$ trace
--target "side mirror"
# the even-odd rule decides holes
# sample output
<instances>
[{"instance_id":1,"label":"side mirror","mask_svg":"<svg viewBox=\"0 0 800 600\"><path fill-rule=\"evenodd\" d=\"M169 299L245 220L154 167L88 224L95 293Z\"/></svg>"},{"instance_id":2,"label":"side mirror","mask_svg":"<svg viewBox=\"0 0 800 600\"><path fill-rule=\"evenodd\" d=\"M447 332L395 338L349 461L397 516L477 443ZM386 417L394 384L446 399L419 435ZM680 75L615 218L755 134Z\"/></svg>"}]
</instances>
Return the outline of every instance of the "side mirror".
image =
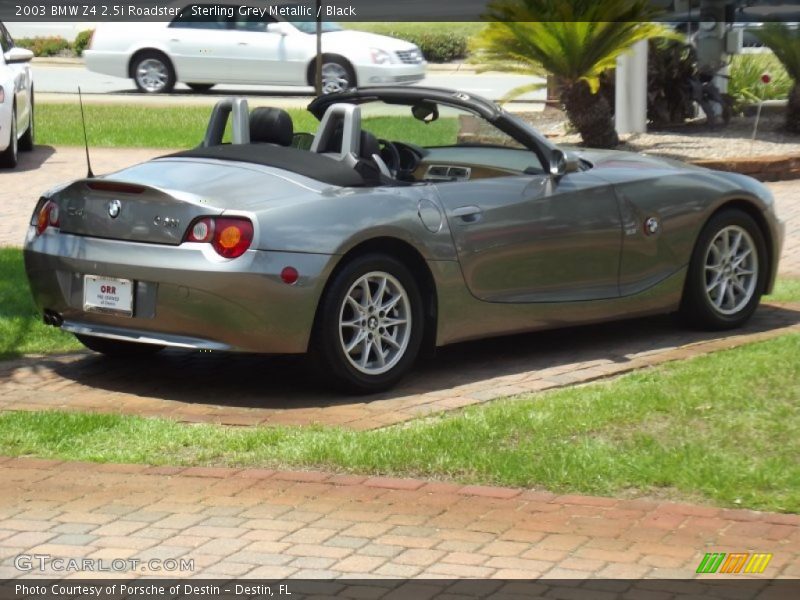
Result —
<instances>
[{"instance_id":1,"label":"side mirror","mask_svg":"<svg viewBox=\"0 0 800 600\"><path fill-rule=\"evenodd\" d=\"M34 56L33 52L27 49L14 47L3 54L6 64L23 63L31 61Z\"/></svg>"},{"instance_id":2,"label":"side mirror","mask_svg":"<svg viewBox=\"0 0 800 600\"><path fill-rule=\"evenodd\" d=\"M580 163L578 158L571 153L565 153L563 150L556 148L551 155L549 167L549 172L552 177L559 178L569 173L580 170Z\"/></svg>"}]
</instances>

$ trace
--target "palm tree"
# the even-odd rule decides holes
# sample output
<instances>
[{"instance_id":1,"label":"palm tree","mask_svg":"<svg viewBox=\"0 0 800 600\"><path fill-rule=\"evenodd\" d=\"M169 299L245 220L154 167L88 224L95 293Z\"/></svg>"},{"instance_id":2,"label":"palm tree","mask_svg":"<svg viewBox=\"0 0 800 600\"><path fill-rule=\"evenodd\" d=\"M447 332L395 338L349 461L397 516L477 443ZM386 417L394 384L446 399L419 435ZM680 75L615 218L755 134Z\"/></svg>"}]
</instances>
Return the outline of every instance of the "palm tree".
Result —
<instances>
[{"instance_id":1,"label":"palm tree","mask_svg":"<svg viewBox=\"0 0 800 600\"><path fill-rule=\"evenodd\" d=\"M800 29L790 29L785 23L769 23L756 32L757 37L770 48L783 65L787 73L795 83L789 93L786 117L786 130L795 133L800 133Z\"/></svg>"},{"instance_id":2,"label":"palm tree","mask_svg":"<svg viewBox=\"0 0 800 600\"><path fill-rule=\"evenodd\" d=\"M604 73L614 68L618 57L627 51L638 41L669 35L663 26L649 22L656 14L649 0L516 0L492 0L487 17L491 21L476 39L473 46L475 60L493 68L499 67L527 73L552 75L560 92L560 99L573 126L577 129L586 145L593 147L615 147L620 141L614 128L612 107L604 95L597 93ZM506 95L506 100L537 89L542 84L531 84L517 87Z\"/></svg>"}]
</instances>

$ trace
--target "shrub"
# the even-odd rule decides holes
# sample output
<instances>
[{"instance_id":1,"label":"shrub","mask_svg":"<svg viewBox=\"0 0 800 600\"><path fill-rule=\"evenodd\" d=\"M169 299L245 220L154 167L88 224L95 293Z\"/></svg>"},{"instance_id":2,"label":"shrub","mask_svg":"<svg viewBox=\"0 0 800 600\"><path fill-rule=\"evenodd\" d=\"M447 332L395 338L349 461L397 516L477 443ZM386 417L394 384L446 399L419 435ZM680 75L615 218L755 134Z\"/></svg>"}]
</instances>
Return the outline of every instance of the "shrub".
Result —
<instances>
[{"instance_id":1,"label":"shrub","mask_svg":"<svg viewBox=\"0 0 800 600\"><path fill-rule=\"evenodd\" d=\"M71 50L71 44L63 38L55 36L49 37L21 38L14 41L17 46L31 50L34 54L34 56L41 57L55 56L60 54L67 50Z\"/></svg>"},{"instance_id":2,"label":"shrub","mask_svg":"<svg viewBox=\"0 0 800 600\"><path fill-rule=\"evenodd\" d=\"M730 70L728 85L728 93L735 99L734 109L740 113L745 105L763 100L786 99L792 86L792 80L787 74L785 69L777 58L771 54L746 54L733 57ZM766 84L762 82L761 78L764 73L770 74L770 82Z\"/></svg>"},{"instance_id":3,"label":"shrub","mask_svg":"<svg viewBox=\"0 0 800 600\"><path fill-rule=\"evenodd\" d=\"M94 33L93 29L81 31L77 36L73 44L73 50L77 56L82 56L84 51L89 45L92 39Z\"/></svg>"},{"instance_id":4,"label":"shrub","mask_svg":"<svg viewBox=\"0 0 800 600\"><path fill-rule=\"evenodd\" d=\"M431 23L421 22L399 23L376 23L360 22L345 25L355 30L366 31L405 40L418 46L427 60L431 62L446 62L466 58L469 38L482 30L485 25L481 23L455 22L443 22Z\"/></svg>"}]
</instances>

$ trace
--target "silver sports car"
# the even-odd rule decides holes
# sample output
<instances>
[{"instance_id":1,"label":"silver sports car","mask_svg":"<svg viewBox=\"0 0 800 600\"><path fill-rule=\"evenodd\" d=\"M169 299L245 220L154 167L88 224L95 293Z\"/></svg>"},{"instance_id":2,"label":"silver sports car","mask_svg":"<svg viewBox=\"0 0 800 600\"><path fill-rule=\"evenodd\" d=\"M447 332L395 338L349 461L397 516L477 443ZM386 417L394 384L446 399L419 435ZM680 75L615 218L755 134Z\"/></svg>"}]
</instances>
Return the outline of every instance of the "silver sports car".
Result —
<instances>
[{"instance_id":1,"label":"silver sports car","mask_svg":"<svg viewBox=\"0 0 800 600\"><path fill-rule=\"evenodd\" d=\"M296 133L290 114L274 107L249 110L244 99L224 99L214 108L204 140L198 147L143 163L106 176L81 179L46 193L36 206L25 241L25 263L33 294L46 322L75 334L88 348L109 355L145 354L168 346L219 351L312 354L313 362L336 386L359 392L375 392L395 384L420 355L438 346L487 336L677 311L698 327L722 329L744 324L773 285L784 232L769 191L754 179L631 153L559 149L523 121L480 97L445 89L372 87L316 98L307 109L319 122L314 133Z\"/></svg>"}]
</instances>

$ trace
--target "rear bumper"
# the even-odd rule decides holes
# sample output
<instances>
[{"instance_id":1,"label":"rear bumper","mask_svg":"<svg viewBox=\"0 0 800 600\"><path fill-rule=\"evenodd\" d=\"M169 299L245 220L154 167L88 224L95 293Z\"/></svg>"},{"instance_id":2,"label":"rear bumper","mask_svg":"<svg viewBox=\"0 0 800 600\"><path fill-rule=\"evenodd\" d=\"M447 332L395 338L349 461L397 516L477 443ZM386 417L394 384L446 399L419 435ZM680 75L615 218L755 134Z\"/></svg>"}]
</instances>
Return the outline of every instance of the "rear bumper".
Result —
<instances>
[{"instance_id":1,"label":"rear bumper","mask_svg":"<svg viewBox=\"0 0 800 600\"><path fill-rule=\"evenodd\" d=\"M25 266L36 305L41 310L56 311L64 320L63 328L74 333L191 348L271 353L304 353L307 349L317 305L335 256L251 250L235 260L222 259L206 244L185 244L173 246L115 241L63 234L50 229L36 238L31 227L25 245ZM134 312L132 317L83 311L83 281L86 274L134 280ZM295 284L287 285L280 278L280 271L287 266L295 267L301 276Z\"/></svg>"},{"instance_id":2,"label":"rear bumper","mask_svg":"<svg viewBox=\"0 0 800 600\"><path fill-rule=\"evenodd\" d=\"M83 54L86 68L91 71L123 78L129 78L128 66L130 58L130 55L124 52L116 52L85 50Z\"/></svg>"}]
</instances>

